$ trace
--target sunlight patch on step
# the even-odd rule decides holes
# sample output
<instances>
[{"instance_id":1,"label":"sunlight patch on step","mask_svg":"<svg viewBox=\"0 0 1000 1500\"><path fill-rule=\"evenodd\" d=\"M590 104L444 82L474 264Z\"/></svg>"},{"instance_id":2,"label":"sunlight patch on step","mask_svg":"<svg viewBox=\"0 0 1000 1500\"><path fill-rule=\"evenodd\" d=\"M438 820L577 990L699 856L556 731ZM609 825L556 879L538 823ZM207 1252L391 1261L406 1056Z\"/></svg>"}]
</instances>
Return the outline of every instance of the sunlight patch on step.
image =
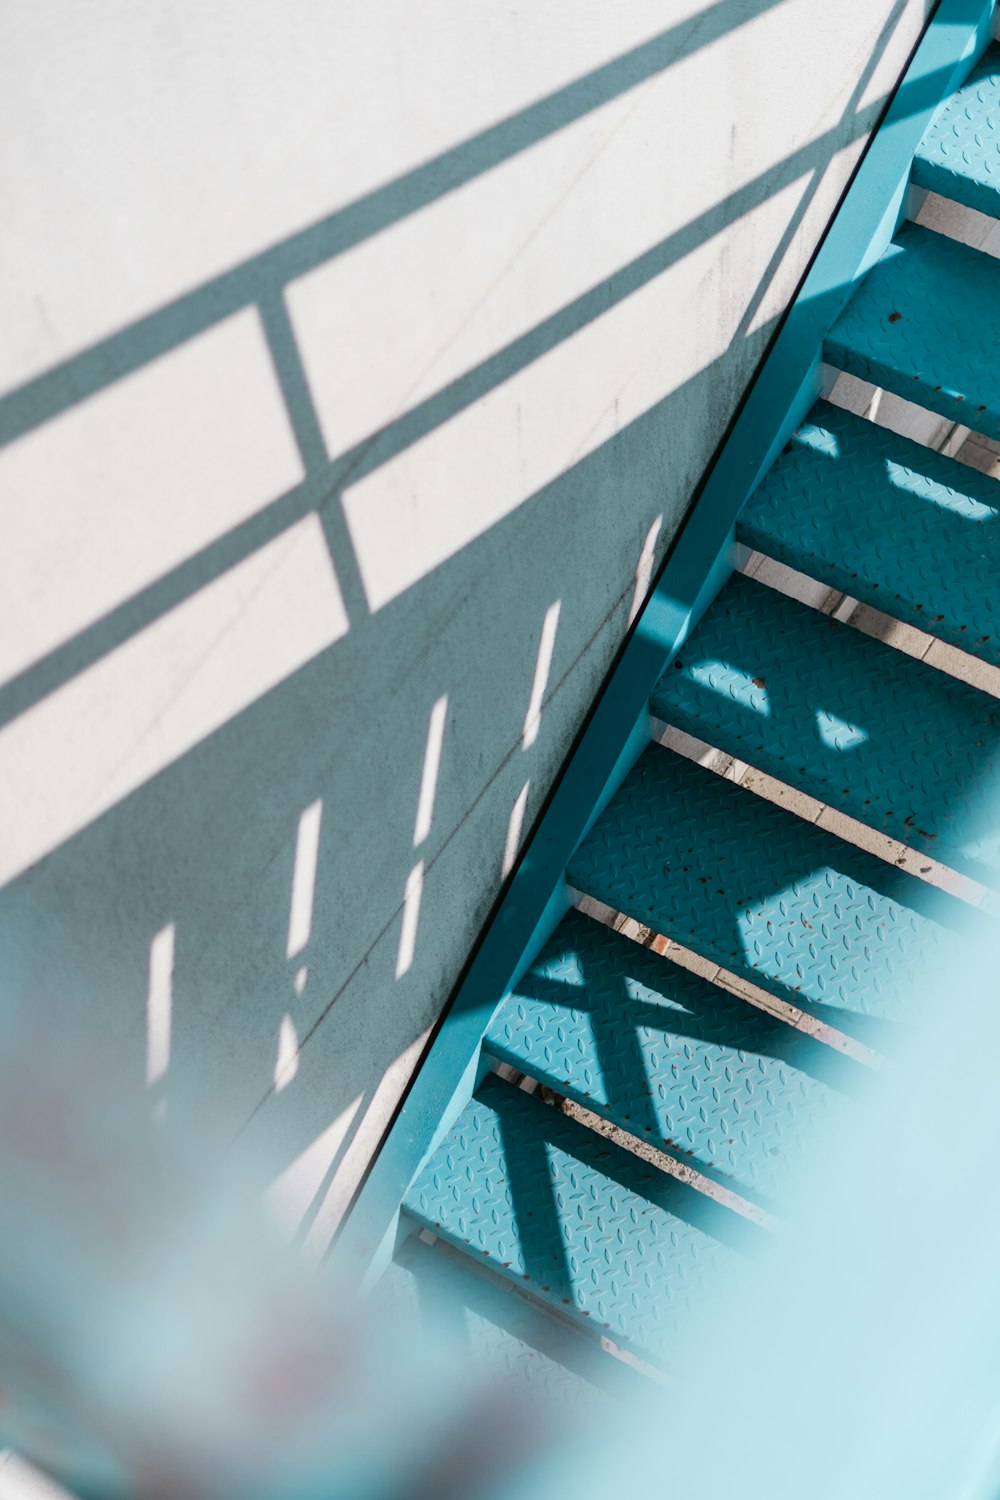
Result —
<instances>
[{"instance_id":1,"label":"sunlight patch on step","mask_svg":"<svg viewBox=\"0 0 1000 1500\"><path fill-rule=\"evenodd\" d=\"M825 1022L807 1015L793 1006L710 960L577 889L569 887L570 900L577 910L644 947L663 955L678 965L843 1054L871 1067L882 1066L882 1058L876 1051Z\"/></svg>"},{"instance_id":2,"label":"sunlight patch on step","mask_svg":"<svg viewBox=\"0 0 1000 1500\"><path fill-rule=\"evenodd\" d=\"M728 754L652 716L649 731L656 742L744 787L749 791L884 861L973 906L981 907L991 902L992 894L986 887L928 855L888 836Z\"/></svg>"}]
</instances>

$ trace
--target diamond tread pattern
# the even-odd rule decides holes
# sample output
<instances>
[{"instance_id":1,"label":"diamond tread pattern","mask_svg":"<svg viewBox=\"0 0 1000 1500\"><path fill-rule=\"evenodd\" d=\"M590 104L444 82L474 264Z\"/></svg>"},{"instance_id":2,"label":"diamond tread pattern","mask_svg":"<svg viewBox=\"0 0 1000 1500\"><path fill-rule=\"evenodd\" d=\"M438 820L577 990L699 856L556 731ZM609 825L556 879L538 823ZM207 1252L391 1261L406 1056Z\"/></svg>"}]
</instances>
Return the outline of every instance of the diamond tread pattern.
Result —
<instances>
[{"instance_id":1,"label":"diamond tread pattern","mask_svg":"<svg viewBox=\"0 0 1000 1500\"><path fill-rule=\"evenodd\" d=\"M737 525L738 538L749 547L864 601L994 665L1000 666L1000 632L997 628L997 579L1000 575L1000 482L829 404L820 401L746 505Z\"/></svg>"},{"instance_id":2,"label":"diamond tread pattern","mask_svg":"<svg viewBox=\"0 0 1000 1500\"><path fill-rule=\"evenodd\" d=\"M672 1338L705 1308L714 1288L722 1285L742 1247L761 1233L733 1213L511 1085L489 1077L406 1195L406 1214L457 1247L470 1251L496 1271L596 1334L604 1335L648 1361L664 1362Z\"/></svg>"},{"instance_id":3,"label":"diamond tread pattern","mask_svg":"<svg viewBox=\"0 0 1000 1500\"><path fill-rule=\"evenodd\" d=\"M986 52L963 87L950 99L927 132L915 156L912 177L914 184L988 215L1000 217L1000 47L993 45Z\"/></svg>"},{"instance_id":4,"label":"diamond tread pattern","mask_svg":"<svg viewBox=\"0 0 1000 1500\"><path fill-rule=\"evenodd\" d=\"M897 1020L917 969L953 940L948 903L913 879L655 745L643 755L570 863L570 882L790 1002L856 1032L866 1019ZM671 1339L731 1276L733 1259L753 1230L715 1203L493 1076L487 1079L406 1195L406 1214L591 1334L605 1333L644 1358L665 1363ZM486 1046L600 1112L755 1194L769 1191L833 1093L812 1041L574 912L566 919L491 1025ZM989 527L998 509L992 483L898 438L821 407L762 486L740 521L740 540L1000 664L991 615L996 549ZM992 355L1000 322L1000 287L990 258L908 224L852 298L826 341L825 356L840 367L994 438L1000 438L1000 375ZM758 694L782 692L786 708L808 683L767 630L750 640L736 613L719 626L718 664L697 678L693 660L724 616L715 609L656 706L703 737L707 720L693 702L714 694L715 736L732 733L734 751L789 780L787 731L810 755L790 757L824 777L827 751L851 768L842 797L857 795L860 764L882 767L880 747L859 758L875 719L863 719L841 651L821 653L823 702L770 718L761 737ZM410 1299L457 1289L478 1355L545 1391L584 1388L572 1367L571 1331L552 1324L557 1347L541 1341L535 1308L506 1295L474 1269L410 1240L392 1273ZM996 129L1000 52L993 47L930 129L913 165L914 182L986 213L997 214L1000 154ZM917 758L939 808L942 777L924 732ZM927 823L876 793L878 816ZM725 599L730 610L755 596L738 585ZM769 664L757 670L743 658L750 649Z\"/></svg>"},{"instance_id":5,"label":"diamond tread pattern","mask_svg":"<svg viewBox=\"0 0 1000 1500\"><path fill-rule=\"evenodd\" d=\"M907 223L861 284L825 339L824 357L835 366L993 438L1000 439L1000 365L995 356L1000 329L1000 270L995 259L914 223Z\"/></svg>"},{"instance_id":6,"label":"diamond tread pattern","mask_svg":"<svg viewBox=\"0 0 1000 1500\"><path fill-rule=\"evenodd\" d=\"M410 1237L398 1250L393 1263L379 1282L378 1298L395 1323L433 1339L444 1338L468 1365L471 1374L488 1382L491 1389L513 1383L548 1398L576 1400L600 1397L588 1376L602 1374L609 1358L586 1344L579 1332L547 1316L540 1308L479 1272L468 1259Z\"/></svg>"},{"instance_id":7,"label":"diamond tread pattern","mask_svg":"<svg viewBox=\"0 0 1000 1500\"><path fill-rule=\"evenodd\" d=\"M1000 704L990 696L759 583L736 574L725 587L650 696L653 713L854 818L996 888L1000 885L1000 838L995 825L1000 796Z\"/></svg>"},{"instance_id":8,"label":"diamond tread pattern","mask_svg":"<svg viewBox=\"0 0 1000 1500\"><path fill-rule=\"evenodd\" d=\"M773 1208L785 1173L828 1113L837 1084L849 1083L857 1067L822 1044L579 913L571 911L486 1030L485 1045L492 1054L764 1207Z\"/></svg>"},{"instance_id":9,"label":"diamond tread pattern","mask_svg":"<svg viewBox=\"0 0 1000 1500\"><path fill-rule=\"evenodd\" d=\"M921 969L937 952L946 957L969 913L936 890L671 751L653 744L643 754L571 860L567 875L571 885L629 915L789 1003L869 1042L884 1044L886 1023L902 1020L906 996Z\"/></svg>"}]
</instances>

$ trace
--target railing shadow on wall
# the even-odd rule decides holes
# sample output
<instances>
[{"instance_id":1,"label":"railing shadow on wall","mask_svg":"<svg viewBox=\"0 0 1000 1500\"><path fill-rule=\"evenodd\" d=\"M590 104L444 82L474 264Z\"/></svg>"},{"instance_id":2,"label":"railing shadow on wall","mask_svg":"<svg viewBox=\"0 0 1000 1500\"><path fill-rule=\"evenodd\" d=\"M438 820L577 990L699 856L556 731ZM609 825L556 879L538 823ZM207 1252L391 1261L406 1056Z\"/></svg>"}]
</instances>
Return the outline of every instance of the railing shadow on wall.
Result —
<instances>
[{"instance_id":1,"label":"railing shadow on wall","mask_svg":"<svg viewBox=\"0 0 1000 1500\"><path fill-rule=\"evenodd\" d=\"M331 458L284 296L289 283L469 182L774 5L776 0L719 0L717 4L45 373L0 401L0 441L10 445L242 311L256 308L301 460L303 481L18 672L0 690L1 738L13 736L90 672L299 523L318 517L344 609L345 627L334 641L94 816L85 816L11 876L0 902L12 997L56 1020L103 1015L129 1066L150 1066L146 1010L153 942L173 960L158 981L169 1009L151 1081L173 1110L217 1108L221 1134L269 1101L270 1170L321 1144L324 1165L304 1227L314 1219L387 1068L411 1050L445 997L424 992L452 931L478 931L501 884L501 850L490 849L497 879L456 911L448 881L427 879L436 865L445 875L459 829L487 832L490 798L514 805L526 776L544 782L556 763L529 757L522 730L537 663L540 624L559 600L568 637L579 640L585 619L573 597L579 561L598 545L637 557L646 536L602 533L623 485L640 494L633 511L652 520L674 499L673 529L701 474L677 443L694 418L721 434L778 321L758 314L768 289L835 155L873 130L887 100L861 101L906 5L898 0L837 124L362 441ZM647 286L726 227L800 182L804 184L733 335L748 351L742 364L722 354L377 609L371 608L343 503L345 492ZM562 694L587 703L598 685L583 658L596 642L609 660L627 625L632 589L607 604L573 660L555 650L543 699L546 713ZM504 618L505 662L484 667L471 656L461 681L441 681L426 639ZM430 832L416 851L413 837L432 708L447 693ZM332 781L371 789L368 806L334 805L326 794ZM408 894L418 942L401 974L399 934ZM285 1087L274 1069L284 1017L295 1022ZM296 883L312 897L293 943L288 906ZM387 882L400 894L388 921L371 922ZM372 1022L374 1001L392 991L400 996L391 1020ZM531 544L538 534L565 538L558 563ZM317 807L312 853L296 836L305 810ZM456 737L456 726L477 723L480 737L470 752ZM916 113L935 86L928 78L912 104ZM390 792L406 817L385 817Z\"/></svg>"}]
</instances>

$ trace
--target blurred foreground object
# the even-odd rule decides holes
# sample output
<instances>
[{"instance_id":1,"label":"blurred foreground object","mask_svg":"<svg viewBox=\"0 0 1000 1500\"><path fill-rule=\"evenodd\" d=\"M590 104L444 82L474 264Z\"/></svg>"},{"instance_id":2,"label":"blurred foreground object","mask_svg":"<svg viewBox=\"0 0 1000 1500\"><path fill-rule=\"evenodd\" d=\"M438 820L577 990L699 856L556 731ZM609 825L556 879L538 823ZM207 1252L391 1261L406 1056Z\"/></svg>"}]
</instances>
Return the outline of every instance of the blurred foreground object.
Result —
<instances>
[{"instance_id":1,"label":"blurred foreground object","mask_svg":"<svg viewBox=\"0 0 1000 1500\"><path fill-rule=\"evenodd\" d=\"M28 1022L8 1028L0 1071L0 1178L4 1229L0 1237L0 1433L5 1442L85 1497L141 1500L361 1496L437 1494L465 1494L540 1441L545 1421L508 1380L496 1388L471 1368L442 1318L418 1317L400 1287L360 1302L344 1290L333 1271L304 1265L266 1217L233 1161L214 1161L178 1128L150 1119L149 1100L122 1087L110 1051L95 1053L71 1025L47 1043Z\"/></svg>"}]
</instances>

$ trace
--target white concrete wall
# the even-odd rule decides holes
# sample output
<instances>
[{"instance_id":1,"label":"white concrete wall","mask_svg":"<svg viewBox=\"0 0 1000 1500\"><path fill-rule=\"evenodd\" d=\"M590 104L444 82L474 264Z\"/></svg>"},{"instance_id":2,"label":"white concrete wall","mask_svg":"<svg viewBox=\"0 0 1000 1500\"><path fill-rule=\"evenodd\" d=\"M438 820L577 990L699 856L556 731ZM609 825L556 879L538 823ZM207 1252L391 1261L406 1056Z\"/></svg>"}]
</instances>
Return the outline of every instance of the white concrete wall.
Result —
<instances>
[{"instance_id":1,"label":"white concrete wall","mask_svg":"<svg viewBox=\"0 0 1000 1500\"><path fill-rule=\"evenodd\" d=\"M8 0L0 13L0 392L0 598L5 619L0 645L0 927L8 1008L83 1019L171 1112L197 1110L222 1137L248 1126L285 1211L318 1241L331 1231L644 590L923 24L927 0L534 0L530 5L452 0L101 0Z\"/></svg>"}]
</instances>

